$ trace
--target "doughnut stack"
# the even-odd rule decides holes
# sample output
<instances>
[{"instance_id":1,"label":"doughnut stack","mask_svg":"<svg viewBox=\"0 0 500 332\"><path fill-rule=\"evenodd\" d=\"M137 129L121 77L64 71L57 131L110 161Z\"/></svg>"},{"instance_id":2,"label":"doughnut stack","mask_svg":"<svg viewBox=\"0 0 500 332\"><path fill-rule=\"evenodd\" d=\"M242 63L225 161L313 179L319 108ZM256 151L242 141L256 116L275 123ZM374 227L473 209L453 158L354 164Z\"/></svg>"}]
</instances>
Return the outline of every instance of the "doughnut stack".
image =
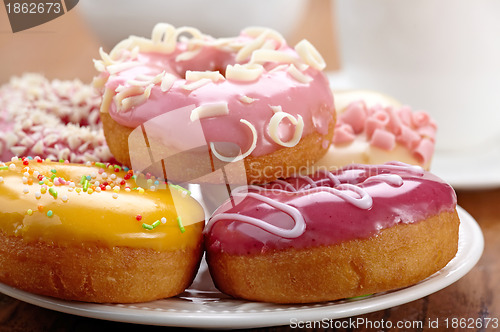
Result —
<instances>
[{"instance_id":1,"label":"doughnut stack","mask_svg":"<svg viewBox=\"0 0 500 332\"><path fill-rule=\"evenodd\" d=\"M210 273L217 288L228 295L246 300L280 303L306 303L335 300L386 291L415 284L443 268L457 253L459 222L453 188L429 172L437 125L425 112L414 111L384 94L368 91L332 91L323 70L326 65L319 52L305 39L291 47L278 32L262 27L248 27L237 37L213 38L192 27L176 28L162 22L154 27L151 38L131 36L116 45L108 54L103 49L94 64L99 73L92 82L101 97L98 120L93 105L88 120L99 125L95 138L106 137L99 145L112 153L81 161L61 144L55 155L27 156L41 152L36 142L22 150L21 142L45 140L42 126L33 133L1 142L12 161L0 164L0 197L4 205L0 222L0 239L4 244L0 253L0 281L28 291L66 299L94 302L133 302L146 301L178 295L194 280L204 250ZM207 201L215 205L208 219L200 204L189 195L188 185L200 185ZM28 117L19 114L16 128L30 129ZM79 256L81 264L72 264L71 259Z\"/></svg>"}]
</instances>

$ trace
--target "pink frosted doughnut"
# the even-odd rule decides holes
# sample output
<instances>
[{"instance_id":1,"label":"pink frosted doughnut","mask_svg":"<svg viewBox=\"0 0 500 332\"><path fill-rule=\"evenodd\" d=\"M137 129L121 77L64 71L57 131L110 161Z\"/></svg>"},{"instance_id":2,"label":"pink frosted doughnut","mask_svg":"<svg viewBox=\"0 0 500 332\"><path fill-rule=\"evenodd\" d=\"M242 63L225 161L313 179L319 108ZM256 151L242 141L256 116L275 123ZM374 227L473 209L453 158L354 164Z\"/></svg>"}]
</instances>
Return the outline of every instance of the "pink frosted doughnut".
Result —
<instances>
[{"instance_id":1,"label":"pink frosted doughnut","mask_svg":"<svg viewBox=\"0 0 500 332\"><path fill-rule=\"evenodd\" d=\"M377 164L396 160L430 169L430 166L434 152L437 125L427 112L415 111L390 97L374 91L354 90L346 90L344 91L334 91L337 115L337 119L333 142L328 151L312 168L319 168L326 167L330 169L336 169L352 163Z\"/></svg>"},{"instance_id":2,"label":"pink frosted doughnut","mask_svg":"<svg viewBox=\"0 0 500 332\"><path fill-rule=\"evenodd\" d=\"M327 301L385 291L414 284L441 269L455 256L457 250L459 221L456 211L456 196L453 189L439 178L417 166L394 162L381 165L353 165L333 172L321 171L312 176L301 176L278 181L262 186L248 186L234 190L232 198L214 212L205 229L206 257L215 285L222 291L233 296L251 300L290 303Z\"/></svg>"},{"instance_id":3,"label":"pink frosted doughnut","mask_svg":"<svg viewBox=\"0 0 500 332\"><path fill-rule=\"evenodd\" d=\"M118 146L134 128L163 117L165 136L158 140L164 140L165 149L182 152L186 146L197 145L193 141L198 135L184 135L201 129L212 157L223 162L245 160L248 182L261 183L292 174L285 166L297 166L319 159L326 151L331 141L335 120L332 94L329 88L329 83L322 71L326 64L318 52L306 39L291 48L277 31L263 28L245 28L238 37L216 39L203 34L196 29L187 27L177 28L167 24L157 24L150 39L132 36L116 45L109 54L101 50L101 59L94 62L101 74L93 81L103 94L102 112L105 132L110 148L118 160L125 164L132 164L127 145ZM217 145L216 142L231 142L239 148L239 154ZM114 123L108 130L107 121Z\"/></svg>"},{"instance_id":4,"label":"pink frosted doughnut","mask_svg":"<svg viewBox=\"0 0 500 332\"><path fill-rule=\"evenodd\" d=\"M92 87L77 80L71 81L49 80L38 74L25 74L20 77L13 77L10 82L0 87L0 161L10 161L12 157L38 156L45 159L59 160L63 159L75 163L91 161L110 162L114 160L108 148L103 134L99 116L100 97L95 93Z\"/></svg>"}]
</instances>

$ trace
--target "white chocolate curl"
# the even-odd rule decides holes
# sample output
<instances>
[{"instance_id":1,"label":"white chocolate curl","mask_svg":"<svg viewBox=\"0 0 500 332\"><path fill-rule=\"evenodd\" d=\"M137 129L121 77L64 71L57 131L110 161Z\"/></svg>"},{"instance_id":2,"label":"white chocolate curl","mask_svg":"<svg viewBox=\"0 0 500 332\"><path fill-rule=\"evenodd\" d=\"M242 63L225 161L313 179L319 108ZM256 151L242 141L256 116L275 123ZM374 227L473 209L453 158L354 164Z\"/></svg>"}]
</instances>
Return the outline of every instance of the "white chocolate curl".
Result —
<instances>
[{"instance_id":1,"label":"white chocolate curl","mask_svg":"<svg viewBox=\"0 0 500 332\"><path fill-rule=\"evenodd\" d=\"M220 102L222 103L206 104L199 106L192 110L190 117L190 121L195 121L203 118L214 117L218 116L227 115L229 112L228 106L226 102Z\"/></svg>"},{"instance_id":2,"label":"white chocolate curl","mask_svg":"<svg viewBox=\"0 0 500 332\"><path fill-rule=\"evenodd\" d=\"M192 82L197 81L204 78L208 78L214 82L223 81L225 80L225 77L218 71L191 71L187 70L185 76L186 80Z\"/></svg>"},{"instance_id":3,"label":"white chocolate curl","mask_svg":"<svg viewBox=\"0 0 500 332\"><path fill-rule=\"evenodd\" d=\"M292 147L296 145L300 140L302 136L304 124L302 117L299 114L297 119L292 115L283 111L275 113L272 117L269 123L268 132L271 138L278 144L287 147ZM284 118L288 118L292 123L295 127L295 131L293 136L291 140L287 142L283 142L279 136L279 131L278 129L281 122Z\"/></svg>"},{"instance_id":4,"label":"white chocolate curl","mask_svg":"<svg viewBox=\"0 0 500 332\"><path fill-rule=\"evenodd\" d=\"M306 84L310 83L313 79L309 75L305 74L296 67L296 66L292 64L288 67L287 71L294 79L301 83Z\"/></svg>"},{"instance_id":5,"label":"white chocolate curl","mask_svg":"<svg viewBox=\"0 0 500 332\"><path fill-rule=\"evenodd\" d=\"M258 79L262 74L264 70L263 66L259 64L245 64L243 65L237 64L233 65L227 65L226 70L226 77L228 80L241 81L253 81Z\"/></svg>"},{"instance_id":6,"label":"white chocolate curl","mask_svg":"<svg viewBox=\"0 0 500 332\"><path fill-rule=\"evenodd\" d=\"M304 39L295 45L295 49L303 61L312 67L318 70L323 70L326 66L326 64L320 53L319 54L318 50L308 41Z\"/></svg>"},{"instance_id":7,"label":"white chocolate curl","mask_svg":"<svg viewBox=\"0 0 500 332\"><path fill-rule=\"evenodd\" d=\"M249 63L262 63L269 62L286 63L290 64L298 61L298 59L293 56L281 51L265 49L258 49L253 52Z\"/></svg>"},{"instance_id":8,"label":"white chocolate curl","mask_svg":"<svg viewBox=\"0 0 500 332\"><path fill-rule=\"evenodd\" d=\"M255 128L251 123L244 119L240 119L240 122L243 123L249 127L251 131L253 136L252 143L251 147L243 154L239 155L235 157L229 157L223 156L220 154L215 150L215 146L213 142L210 142L210 148L212 152L219 160L227 162L236 162L241 160L245 158L251 154L255 148L256 147L257 139L257 133Z\"/></svg>"}]
</instances>

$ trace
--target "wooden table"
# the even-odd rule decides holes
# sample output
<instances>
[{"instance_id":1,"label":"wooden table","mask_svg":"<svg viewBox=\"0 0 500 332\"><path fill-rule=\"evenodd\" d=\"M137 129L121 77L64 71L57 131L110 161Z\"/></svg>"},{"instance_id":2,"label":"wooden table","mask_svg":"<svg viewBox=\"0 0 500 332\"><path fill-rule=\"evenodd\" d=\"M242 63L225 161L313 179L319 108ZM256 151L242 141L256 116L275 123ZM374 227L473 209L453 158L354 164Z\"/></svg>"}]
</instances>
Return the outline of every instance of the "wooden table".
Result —
<instances>
[{"instance_id":1,"label":"wooden table","mask_svg":"<svg viewBox=\"0 0 500 332\"><path fill-rule=\"evenodd\" d=\"M421 321L426 322L424 330L428 330L427 321L461 319L493 318L500 319L500 260L497 256L500 251L500 188L490 190L458 191L458 203L475 218L484 232L485 242L484 254L478 264L464 277L452 285L434 294L413 302L377 312L359 316L373 322L390 321L395 325L397 321ZM99 44L94 37L88 34L85 25L79 18L76 11L71 12L56 20L35 29L13 35L10 30L3 5L0 12L0 84L5 82L13 75L18 75L26 71L35 71L42 72L50 78L71 79L77 77L88 83L95 73L90 59L97 57ZM114 329L118 330L139 328L143 330L169 330L164 328L119 323L87 318L66 314L37 307L0 294L0 331L97 331ZM303 28L299 37L308 37L320 46L320 50L331 56L331 50L326 49L329 44L318 41L318 33L310 23L324 20L326 13L315 0L309 7L309 12L315 14L307 16L301 24ZM261 329L267 331L283 331L292 330L289 326ZM335 69L338 65L338 59L332 57L330 69ZM347 328L342 330L364 330ZM328 0L322 0L323 7Z\"/></svg>"}]
</instances>

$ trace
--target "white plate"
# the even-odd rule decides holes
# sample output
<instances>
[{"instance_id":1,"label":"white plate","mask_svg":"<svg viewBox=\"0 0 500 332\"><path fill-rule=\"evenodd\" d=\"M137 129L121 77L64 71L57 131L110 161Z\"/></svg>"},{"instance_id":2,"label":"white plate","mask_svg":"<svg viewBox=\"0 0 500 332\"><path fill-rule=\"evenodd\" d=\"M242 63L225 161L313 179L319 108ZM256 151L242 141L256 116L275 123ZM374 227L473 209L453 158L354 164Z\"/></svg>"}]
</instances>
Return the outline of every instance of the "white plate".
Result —
<instances>
[{"instance_id":1,"label":"white plate","mask_svg":"<svg viewBox=\"0 0 500 332\"><path fill-rule=\"evenodd\" d=\"M449 183L456 189L483 189L500 187L500 138L498 142L492 142L479 149L464 151L444 152L446 151L436 151L431 166L431 171Z\"/></svg>"},{"instance_id":2,"label":"white plate","mask_svg":"<svg viewBox=\"0 0 500 332\"><path fill-rule=\"evenodd\" d=\"M289 325L291 320L302 321L316 321L324 319L338 319L381 310L416 300L435 292L453 283L469 272L479 259L483 251L484 241L482 233L477 223L466 211L458 206L458 211L461 221L458 252L455 258L443 269L416 285L390 292L377 294L363 298L305 305L281 305L234 300L218 292L213 286L204 264L193 285L186 292L175 298L133 305L113 304L94 304L66 301L32 294L0 284L0 291L10 296L29 303L57 311L83 316L114 321L153 325L219 329L250 328L283 325Z\"/></svg>"}]
</instances>

